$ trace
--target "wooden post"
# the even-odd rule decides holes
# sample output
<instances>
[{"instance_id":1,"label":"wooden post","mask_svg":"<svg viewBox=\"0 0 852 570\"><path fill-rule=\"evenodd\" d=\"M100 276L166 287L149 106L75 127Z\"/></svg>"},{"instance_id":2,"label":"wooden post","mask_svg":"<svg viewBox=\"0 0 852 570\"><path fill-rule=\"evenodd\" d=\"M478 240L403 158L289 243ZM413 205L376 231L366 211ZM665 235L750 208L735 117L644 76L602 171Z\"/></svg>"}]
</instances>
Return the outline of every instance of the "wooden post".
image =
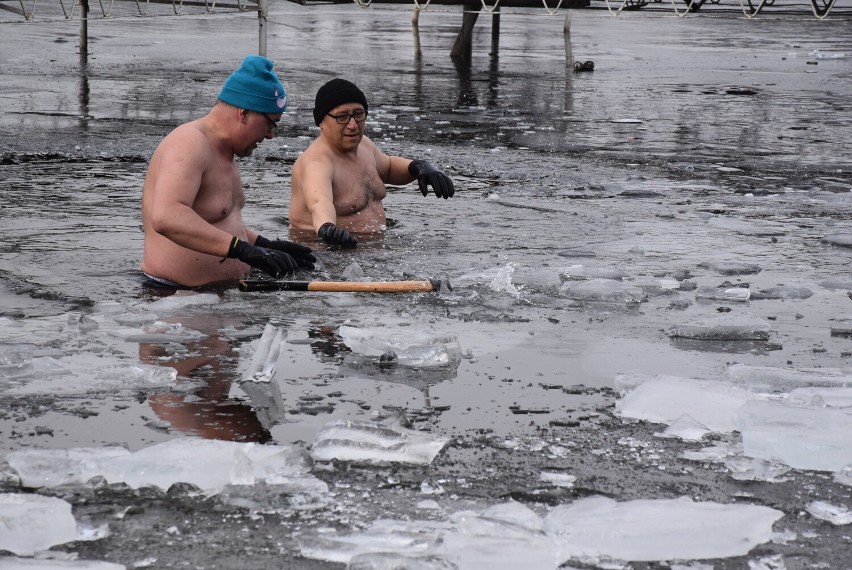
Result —
<instances>
[{"instance_id":1,"label":"wooden post","mask_svg":"<svg viewBox=\"0 0 852 570\"><path fill-rule=\"evenodd\" d=\"M498 57L499 47L500 23L500 7L496 6L492 13L492 26L491 47L491 51L490 55L494 58Z\"/></svg>"},{"instance_id":2,"label":"wooden post","mask_svg":"<svg viewBox=\"0 0 852 570\"><path fill-rule=\"evenodd\" d=\"M268 5L268 0L258 0L258 12L259 34L259 42L258 55L266 57L267 53L267 27Z\"/></svg>"},{"instance_id":3,"label":"wooden post","mask_svg":"<svg viewBox=\"0 0 852 570\"><path fill-rule=\"evenodd\" d=\"M88 51L88 19L89 7L88 0L80 0L80 12L81 16L80 31L80 41L79 50L80 60L83 64L87 61Z\"/></svg>"},{"instance_id":4,"label":"wooden post","mask_svg":"<svg viewBox=\"0 0 852 570\"><path fill-rule=\"evenodd\" d=\"M454 59L469 62L472 56L472 42L473 30L479 14L478 11L470 12L465 8L462 25L459 31L457 38L451 51L451 57Z\"/></svg>"},{"instance_id":5,"label":"wooden post","mask_svg":"<svg viewBox=\"0 0 852 570\"><path fill-rule=\"evenodd\" d=\"M567 68L571 68L573 70L574 65L573 60L573 56L571 43L570 30L571 19L570 14L570 10L566 10L563 32L565 45L565 64Z\"/></svg>"},{"instance_id":6,"label":"wooden post","mask_svg":"<svg viewBox=\"0 0 852 570\"><path fill-rule=\"evenodd\" d=\"M412 29L414 45L414 54L417 58L422 55L419 32L419 18L420 10L419 6L415 5L412 16Z\"/></svg>"}]
</instances>

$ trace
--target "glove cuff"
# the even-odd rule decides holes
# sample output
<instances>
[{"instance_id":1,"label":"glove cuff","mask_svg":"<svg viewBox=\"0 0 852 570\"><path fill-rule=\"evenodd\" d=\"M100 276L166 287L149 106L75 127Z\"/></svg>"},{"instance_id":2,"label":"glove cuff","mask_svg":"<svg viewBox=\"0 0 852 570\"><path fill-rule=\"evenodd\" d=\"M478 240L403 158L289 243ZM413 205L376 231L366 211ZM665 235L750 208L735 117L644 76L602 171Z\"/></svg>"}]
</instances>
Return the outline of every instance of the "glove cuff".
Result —
<instances>
[{"instance_id":1,"label":"glove cuff","mask_svg":"<svg viewBox=\"0 0 852 570\"><path fill-rule=\"evenodd\" d=\"M323 224L322 224L317 232L317 233L320 237L324 237L324 235L335 227L335 224L331 222L327 222Z\"/></svg>"},{"instance_id":2,"label":"glove cuff","mask_svg":"<svg viewBox=\"0 0 852 570\"><path fill-rule=\"evenodd\" d=\"M426 167L430 166L428 162L420 159L416 159L411 161L408 166L408 171L410 175L416 178L420 176L420 174Z\"/></svg>"},{"instance_id":3,"label":"glove cuff","mask_svg":"<svg viewBox=\"0 0 852 570\"><path fill-rule=\"evenodd\" d=\"M231 241L226 257L227 258L237 258L238 256L237 250L241 241L235 235Z\"/></svg>"}]
</instances>

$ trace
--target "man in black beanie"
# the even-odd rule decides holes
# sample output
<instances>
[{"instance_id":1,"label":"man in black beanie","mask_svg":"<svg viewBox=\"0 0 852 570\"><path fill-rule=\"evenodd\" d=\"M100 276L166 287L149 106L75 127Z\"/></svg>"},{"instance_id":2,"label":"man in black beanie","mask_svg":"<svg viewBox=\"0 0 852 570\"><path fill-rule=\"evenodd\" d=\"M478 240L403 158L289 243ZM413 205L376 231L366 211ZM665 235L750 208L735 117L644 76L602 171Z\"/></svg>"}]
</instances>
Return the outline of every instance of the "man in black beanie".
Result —
<instances>
[{"instance_id":1,"label":"man in black beanie","mask_svg":"<svg viewBox=\"0 0 852 570\"><path fill-rule=\"evenodd\" d=\"M312 230L326 243L355 248L357 240L352 234L370 234L384 232L386 225L386 216L382 201L386 195L385 184L402 185L417 180L421 193L426 197L430 185L437 197L447 199L455 194L451 179L426 161L386 155L364 134L368 105L365 95L355 84L337 77L323 85L317 92L313 112L315 123L320 127L320 134L296 161L292 173L289 217L292 230Z\"/></svg>"}]
</instances>

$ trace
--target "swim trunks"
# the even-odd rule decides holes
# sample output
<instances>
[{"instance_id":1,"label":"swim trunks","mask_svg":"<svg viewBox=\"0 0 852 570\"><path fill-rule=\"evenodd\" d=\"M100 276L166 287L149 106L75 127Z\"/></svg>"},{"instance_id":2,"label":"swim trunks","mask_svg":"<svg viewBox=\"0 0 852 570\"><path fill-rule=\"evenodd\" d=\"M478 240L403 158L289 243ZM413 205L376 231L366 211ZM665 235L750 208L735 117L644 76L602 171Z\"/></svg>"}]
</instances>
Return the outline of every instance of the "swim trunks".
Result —
<instances>
[{"instance_id":1,"label":"swim trunks","mask_svg":"<svg viewBox=\"0 0 852 570\"><path fill-rule=\"evenodd\" d=\"M149 273L142 272L143 276L142 282L143 286L158 288L185 289L186 287L176 282L163 278L148 274Z\"/></svg>"}]
</instances>

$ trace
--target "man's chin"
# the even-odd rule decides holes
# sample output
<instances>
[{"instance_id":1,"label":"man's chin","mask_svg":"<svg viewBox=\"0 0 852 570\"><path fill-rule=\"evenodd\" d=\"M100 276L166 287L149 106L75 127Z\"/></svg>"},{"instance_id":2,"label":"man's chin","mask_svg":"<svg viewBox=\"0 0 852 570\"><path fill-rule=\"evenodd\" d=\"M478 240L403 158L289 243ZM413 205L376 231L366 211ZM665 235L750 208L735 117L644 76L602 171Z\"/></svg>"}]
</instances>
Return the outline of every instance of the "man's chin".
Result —
<instances>
[{"instance_id":1,"label":"man's chin","mask_svg":"<svg viewBox=\"0 0 852 570\"><path fill-rule=\"evenodd\" d=\"M256 145L253 146L247 149L242 152L236 154L238 157L243 158L251 156L256 147Z\"/></svg>"}]
</instances>

